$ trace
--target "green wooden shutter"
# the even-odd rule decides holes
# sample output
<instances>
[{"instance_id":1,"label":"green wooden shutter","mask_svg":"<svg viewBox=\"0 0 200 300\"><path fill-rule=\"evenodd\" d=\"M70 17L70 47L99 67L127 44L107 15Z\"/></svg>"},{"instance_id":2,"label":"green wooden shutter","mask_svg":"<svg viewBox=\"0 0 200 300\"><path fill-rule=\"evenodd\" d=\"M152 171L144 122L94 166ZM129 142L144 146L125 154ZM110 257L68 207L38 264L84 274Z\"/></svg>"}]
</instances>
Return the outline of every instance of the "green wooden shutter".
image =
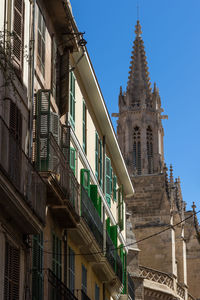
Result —
<instances>
[{"instance_id":1,"label":"green wooden shutter","mask_svg":"<svg viewBox=\"0 0 200 300\"><path fill-rule=\"evenodd\" d=\"M110 202L111 194L111 181L110 183L111 179L111 163L109 158L107 156L106 158L106 199L109 206L110 208L111 206L111 200Z\"/></svg>"},{"instance_id":2,"label":"green wooden shutter","mask_svg":"<svg viewBox=\"0 0 200 300\"><path fill-rule=\"evenodd\" d=\"M97 199L97 210L100 217L101 219L101 215L102 201L100 195Z\"/></svg>"},{"instance_id":3,"label":"green wooden shutter","mask_svg":"<svg viewBox=\"0 0 200 300\"><path fill-rule=\"evenodd\" d=\"M109 235L110 237L110 220L109 216L106 220L106 228Z\"/></svg>"},{"instance_id":4,"label":"green wooden shutter","mask_svg":"<svg viewBox=\"0 0 200 300\"><path fill-rule=\"evenodd\" d=\"M45 171L48 170L49 160L49 140L50 118L50 90L39 90L37 94L37 106L36 127L36 164L37 168L41 171Z\"/></svg>"},{"instance_id":5,"label":"green wooden shutter","mask_svg":"<svg viewBox=\"0 0 200 300\"><path fill-rule=\"evenodd\" d=\"M86 151L86 107L84 99L83 102L83 122L82 126L83 130L83 149L85 153Z\"/></svg>"},{"instance_id":6,"label":"green wooden shutter","mask_svg":"<svg viewBox=\"0 0 200 300\"><path fill-rule=\"evenodd\" d=\"M62 243L58 236L55 235L55 233L52 233L52 269L55 275L61 280L62 276Z\"/></svg>"},{"instance_id":7,"label":"green wooden shutter","mask_svg":"<svg viewBox=\"0 0 200 300\"><path fill-rule=\"evenodd\" d=\"M118 191L118 223L120 230L123 230L124 228L124 210L123 195L123 187L121 186Z\"/></svg>"},{"instance_id":8,"label":"green wooden shutter","mask_svg":"<svg viewBox=\"0 0 200 300\"><path fill-rule=\"evenodd\" d=\"M75 128L75 77L73 72L69 73L71 74L70 79L70 122L73 128Z\"/></svg>"},{"instance_id":9,"label":"green wooden shutter","mask_svg":"<svg viewBox=\"0 0 200 300\"><path fill-rule=\"evenodd\" d=\"M97 185L90 185L90 197L96 209L98 209L97 206L97 200L98 196Z\"/></svg>"},{"instance_id":10,"label":"green wooden shutter","mask_svg":"<svg viewBox=\"0 0 200 300\"><path fill-rule=\"evenodd\" d=\"M90 171L86 169L81 169L81 184L84 188L88 194L89 197L90 195Z\"/></svg>"},{"instance_id":11,"label":"green wooden shutter","mask_svg":"<svg viewBox=\"0 0 200 300\"><path fill-rule=\"evenodd\" d=\"M117 225L112 225L114 226L110 226L110 234L111 240L112 240L115 247L116 249L117 247Z\"/></svg>"},{"instance_id":12,"label":"green wooden shutter","mask_svg":"<svg viewBox=\"0 0 200 300\"><path fill-rule=\"evenodd\" d=\"M102 159L103 154L102 156L102 149L103 151L102 146L102 142L100 139L99 146L99 161L100 159L99 164L99 169L100 167L99 174L99 181L101 188L103 184L103 182L102 178L103 176L103 167L102 162L103 164Z\"/></svg>"},{"instance_id":13,"label":"green wooden shutter","mask_svg":"<svg viewBox=\"0 0 200 300\"><path fill-rule=\"evenodd\" d=\"M72 170L75 176L76 162L75 164L76 156L76 150L74 148L70 148L70 167Z\"/></svg>"},{"instance_id":14,"label":"green wooden shutter","mask_svg":"<svg viewBox=\"0 0 200 300\"><path fill-rule=\"evenodd\" d=\"M32 272L32 299L35 300L42 300L43 298L43 234L41 231L41 234L33 236L33 242L32 259L33 263Z\"/></svg>"},{"instance_id":15,"label":"green wooden shutter","mask_svg":"<svg viewBox=\"0 0 200 300\"><path fill-rule=\"evenodd\" d=\"M114 174L113 179L113 200L116 201L116 200L117 196L116 198L117 194L117 178Z\"/></svg>"},{"instance_id":16,"label":"green wooden shutter","mask_svg":"<svg viewBox=\"0 0 200 300\"><path fill-rule=\"evenodd\" d=\"M110 197L112 195L113 187L113 170L111 166L110 171Z\"/></svg>"}]
</instances>

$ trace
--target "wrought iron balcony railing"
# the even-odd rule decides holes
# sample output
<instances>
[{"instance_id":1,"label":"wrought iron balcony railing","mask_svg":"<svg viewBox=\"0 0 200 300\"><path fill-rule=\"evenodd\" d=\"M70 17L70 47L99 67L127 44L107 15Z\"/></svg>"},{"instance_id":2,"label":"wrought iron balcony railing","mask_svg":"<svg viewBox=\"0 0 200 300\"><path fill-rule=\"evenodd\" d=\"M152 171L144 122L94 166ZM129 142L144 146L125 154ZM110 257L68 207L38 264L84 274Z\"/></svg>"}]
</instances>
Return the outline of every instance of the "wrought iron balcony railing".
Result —
<instances>
[{"instance_id":1,"label":"wrought iron balcony railing","mask_svg":"<svg viewBox=\"0 0 200 300\"><path fill-rule=\"evenodd\" d=\"M132 300L136 299L135 298L135 290L134 283L129 273L128 274L128 292L129 296L131 299Z\"/></svg>"},{"instance_id":2,"label":"wrought iron balcony railing","mask_svg":"<svg viewBox=\"0 0 200 300\"><path fill-rule=\"evenodd\" d=\"M110 237L108 233L107 232L106 241L106 256L109 262L116 274L122 283L123 270L122 269L122 263L120 258Z\"/></svg>"},{"instance_id":3,"label":"wrought iron balcony railing","mask_svg":"<svg viewBox=\"0 0 200 300\"><path fill-rule=\"evenodd\" d=\"M68 153L69 149L66 148L63 152L60 147L51 132L46 139L44 144L39 148L41 148L41 152L37 159L36 164L40 172L49 172L60 188L63 194L63 198L69 200L76 211L79 215L79 184L74 174L69 165L69 160Z\"/></svg>"},{"instance_id":4,"label":"wrought iron balcony railing","mask_svg":"<svg viewBox=\"0 0 200 300\"><path fill-rule=\"evenodd\" d=\"M49 269L48 270L48 300L78 300L77 298L65 284Z\"/></svg>"},{"instance_id":5,"label":"wrought iron balcony railing","mask_svg":"<svg viewBox=\"0 0 200 300\"><path fill-rule=\"evenodd\" d=\"M35 214L40 220L41 222L45 223L46 192L46 186L42 179L32 165L30 161L22 149L21 146L9 129L4 121L0 116L0 169L9 180L25 201Z\"/></svg>"},{"instance_id":6,"label":"wrought iron balcony railing","mask_svg":"<svg viewBox=\"0 0 200 300\"><path fill-rule=\"evenodd\" d=\"M103 223L102 223L98 213L91 200L84 188L81 185L81 215L89 227L95 238L101 249L103 248Z\"/></svg>"}]
</instances>

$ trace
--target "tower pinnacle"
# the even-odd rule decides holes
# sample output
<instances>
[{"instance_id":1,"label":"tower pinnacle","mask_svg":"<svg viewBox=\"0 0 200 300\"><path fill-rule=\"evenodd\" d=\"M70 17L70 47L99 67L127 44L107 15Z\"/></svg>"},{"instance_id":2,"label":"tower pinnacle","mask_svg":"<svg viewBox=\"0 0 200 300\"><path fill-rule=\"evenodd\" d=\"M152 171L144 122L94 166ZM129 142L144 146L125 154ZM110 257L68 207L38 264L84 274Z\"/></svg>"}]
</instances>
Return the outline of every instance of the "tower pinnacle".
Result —
<instances>
[{"instance_id":1,"label":"tower pinnacle","mask_svg":"<svg viewBox=\"0 0 200 300\"><path fill-rule=\"evenodd\" d=\"M150 98L151 92L151 85L149 75L148 68L144 46L144 43L141 36L142 32L141 27L139 20L138 20L136 25L135 27L135 31L136 37L133 44L133 48L130 65L129 78L127 86L127 91L132 94L132 102L137 102L138 105L141 101L141 98L145 95L146 98Z\"/></svg>"}]
</instances>

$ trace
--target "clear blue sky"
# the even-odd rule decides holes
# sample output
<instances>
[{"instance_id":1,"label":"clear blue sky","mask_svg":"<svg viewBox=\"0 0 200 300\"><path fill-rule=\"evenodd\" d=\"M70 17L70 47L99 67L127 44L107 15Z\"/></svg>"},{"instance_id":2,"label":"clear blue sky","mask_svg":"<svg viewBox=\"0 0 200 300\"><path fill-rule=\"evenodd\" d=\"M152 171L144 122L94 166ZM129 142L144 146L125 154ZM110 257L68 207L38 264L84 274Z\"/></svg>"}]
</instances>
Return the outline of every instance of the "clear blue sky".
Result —
<instances>
[{"instance_id":1,"label":"clear blue sky","mask_svg":"<svg viewBox=\"0 0 200 300\"><path fill-rule=\"evenodd\" d=\"M200 119L199 115L200 103L200 0L139 0L140 6L140 19L150 75L152 86L155 80L159 89L164 113L169 116L169 120L163 120L165 135L164 139L165 155L165 160L168 166L171 162L174 167L174 176L181 178L183 198L188 204L187 208L190 209L194 200L199 211L200 208L200 136ZM96 1L92 0L71 0L73 11L79 30L86 32L85 37L88 43L87 47L99 82L110 114L118 111L118 97L120 84L125 91L127 81L134 34L134 29L137 18L137 0L131 0L122 1L106 0ZM112 117L115 129L117 125Z\"/></svg>"}]
</instances>

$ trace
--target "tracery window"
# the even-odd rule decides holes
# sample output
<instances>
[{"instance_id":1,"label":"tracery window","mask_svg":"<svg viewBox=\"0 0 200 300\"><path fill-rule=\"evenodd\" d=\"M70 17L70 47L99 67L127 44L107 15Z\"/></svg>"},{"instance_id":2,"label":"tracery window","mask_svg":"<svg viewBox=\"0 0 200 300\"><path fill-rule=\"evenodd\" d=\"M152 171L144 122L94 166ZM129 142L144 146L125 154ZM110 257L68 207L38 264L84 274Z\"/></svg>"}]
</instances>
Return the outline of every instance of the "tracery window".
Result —
<instances>
[{"instance_id":1,"label":"tracery window","mask_svg":"<svg viewBox=\"0 0 200 300\"><path fill-rule=\"evenodd\" d=\"M147 152L148 168L148 173L151 174L153 173L153 135L152 130L150 126L148 126L146 134L147 136Z\"/></svg>"},{"instance_id":2,"label":"tracery window","mask_svg":"<svg viewBox=\"0 0 200 300\"><path fill-rule=\"evenodd\" d=\"M140 130L138 126L137 125L134 129L133 134L133 161L134 173L138 174L139 176L141 173L141 139Z\"/></svg>"}]
</instances>

